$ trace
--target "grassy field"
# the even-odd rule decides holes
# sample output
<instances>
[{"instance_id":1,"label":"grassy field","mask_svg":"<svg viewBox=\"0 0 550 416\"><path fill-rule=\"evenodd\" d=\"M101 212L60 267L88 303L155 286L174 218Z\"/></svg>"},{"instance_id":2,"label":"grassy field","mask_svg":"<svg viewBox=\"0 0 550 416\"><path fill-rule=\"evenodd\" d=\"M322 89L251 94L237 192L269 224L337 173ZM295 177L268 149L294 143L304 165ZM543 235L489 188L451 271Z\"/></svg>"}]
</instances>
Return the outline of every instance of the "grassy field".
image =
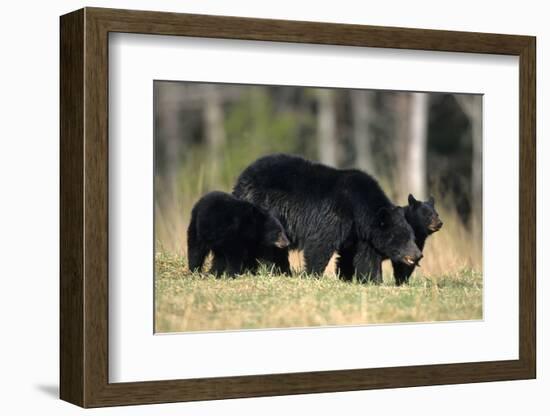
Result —
<instances>
[{"instance_id":1,"label":"grassy field","mask_svg":"<svg viewBox=\"0 0 550 416\"><path fill-rule=\"evenodd\" d=\"M156 254L155 301L155 332L171 332L300 327L335 325L351 325L402 322L420 322L482 319L482 275L470 269L462 269L454 273L424 276L417 271L408 286L395 287L389 266L384 264L384 284L378 286L340 282L327 267L327 275L320 279L315 279L299 273L291 277L275 275L265 268L256 276L246 275L233 279L217 279L207 274L192 274L187 271L184 256ZM293 267L300 268L300 262L297 257L292 260Z\"/></svg>"},{"instance_id":2,"label":"grassy field","mask_svg":"<svg viewBox=\"0 0 550 416\"><path fill-rule=\"evenodd\" d=\"M213 171L199 152L189 157L175 181L169 182L157 177L155 192L155 326L157 332L207 331L264 328L276 328L399 322L417 322L482 319L482 241L480 228L464 222L455 203L447 193L435 194L436 206L444 225L442 230L430 236L424 249L420 268L415 273L409 286L395 287L390 262L384 264L384 284L379 286L344 283L338 280L334 274L334 258L321 279L314 279L299 273L304 267L303 257L291 252L291 265L297 273L292 277L272 275L267 269L255 276L241 276L234 280L216 280L213 276L188 273L185 259L187 246L186 238L192 205L209 190L216 189L230 192L236 176L251 160L241 160L242 166L226 164L227 172L219 172L218 182L212 178ZM391 183L385 183L388 193L395 196L395 190L391 192ZM398 200L396 196L395 203L403 205L407 203L406 198ZM473 216L480 219L480 212Z\"/></svg>"}]
</instances>

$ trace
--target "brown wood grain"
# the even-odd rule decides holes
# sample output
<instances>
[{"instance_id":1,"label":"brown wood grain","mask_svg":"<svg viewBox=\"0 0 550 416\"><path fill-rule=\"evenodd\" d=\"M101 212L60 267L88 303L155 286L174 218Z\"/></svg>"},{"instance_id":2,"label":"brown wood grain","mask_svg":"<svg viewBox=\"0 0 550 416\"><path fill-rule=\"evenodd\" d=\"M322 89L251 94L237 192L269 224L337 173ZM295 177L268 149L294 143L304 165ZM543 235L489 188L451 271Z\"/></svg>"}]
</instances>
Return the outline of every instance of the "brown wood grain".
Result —
<instances>
[{"instance_id":1,"label":"brown wood grain","mask_svg":"<svg viewBox=\"0 0 550 416\"><path fill-rule=\"evenodd\" d=\"M61 123L61 174L60 317L61 399L85 407L90 407L326 392L524 379L536 377L535 256L536 239L535 142L535 37L524 36L351 25L106 9L86 8L61 17ZM515 55L520 57L520 264L519 277L520 327L519 360L298 373L127 383L108 383L108 46L108 32L117 32L287 42L475 53Z\"/></svg>"},{"instance_id":2,"label":"brown wood grain","mask_svg":"<svg viewBox=\"0 0 550 416\"><path fill-rule=\"evenodd\" d=\"M82 208L84 195L83 178L84 165L83 150L84 116L83 112L84 100L84 80L83 76L84 62L84 12L80 10L61 19L60 26L60 196L60 398L79 405L84 405L83 380L85 369L82 352L84 347L84 320L83 307L84 301L83 274L84 238L83 217L84 213Z\"/></svg>"},{"instance_id":3,"label":"brown wood grain","mask_svg":"<svg viewBox=\"0 0 550 416\"><path fill-rule=\"evenodd\" d=\"M519 105L520 123L520 141L519 145L520 159L520 178L519 193L520 197L519 216L520 245L519 272L519 307L520 315L519 319L520 359L529 370L532 378L536 378L536 41L533 37L528 45L523 49L520 55L520 101Z\"/></svg>"}]
</instances>

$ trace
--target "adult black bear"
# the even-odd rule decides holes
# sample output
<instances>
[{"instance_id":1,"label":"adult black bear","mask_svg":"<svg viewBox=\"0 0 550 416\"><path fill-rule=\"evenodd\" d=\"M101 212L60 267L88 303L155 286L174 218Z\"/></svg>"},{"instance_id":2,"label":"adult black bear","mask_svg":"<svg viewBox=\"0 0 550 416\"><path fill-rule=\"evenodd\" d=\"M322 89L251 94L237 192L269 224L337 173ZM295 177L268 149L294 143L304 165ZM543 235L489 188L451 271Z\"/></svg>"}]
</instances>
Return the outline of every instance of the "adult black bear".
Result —
<instances>
[{"instance_id":1,"label":"adult black bear","mask_svg":"<svg viewBox=\"0 0 550 416\"><path fill-rule=\"evenodd\" d=\"M187 236L189 269L194 272L200 270L208 253L212 250L214 257L211 272L219 276L225 272L231 277L246 270L254 272L257 266L257 260L262 254L262 250L272 246L281 249L287 247L289 243L283 228L279 221L266 211L248 202L237 199L229 194L221 192L210 192L200 199L193 207Z\"/></svg>"},{"instance_id":2,"label":"adult black bear","mask_svg":"<svg viewBox=\"0 0 550 416\"><path fill-rule=\"evenodd\" d=\"M382 282L381 260L387 259L412 265L417 263L422 255L415 243L412 229L405 219L403 208L394 206L383 192L376 180L367 174L358 170L338 170L294 156L279 154L260 158L244 170L238 179L233 192L237 198L251 202L267 210L280 220L290 240L290 248L303 249L307 273L322 274L335 250L340 255L337 265L340 278L350 281L355 273L359 281ZM273 250L275 257L271 259L283 270L288 268L288 248L283 250Z\"/></svg>"},{"instance_id":3,"label":"adult black bear","mask_svg":"<svg viewBox=\"0 0 550 416\"><path fill-rule=\"evenodd\" d=\"M426 243L425 242L429 235L440 230L443 224L435 208L435 201L433 197L424 202L415 199L413 195L409 193L408 200L408 205L404 207L405 217L407 221L411 226L415 235L415 243L422 252ZM410 265L399 262L392 262L396 284L401 285L408 282L411 275L416 265Z\"/></svg>"}]
</instances>

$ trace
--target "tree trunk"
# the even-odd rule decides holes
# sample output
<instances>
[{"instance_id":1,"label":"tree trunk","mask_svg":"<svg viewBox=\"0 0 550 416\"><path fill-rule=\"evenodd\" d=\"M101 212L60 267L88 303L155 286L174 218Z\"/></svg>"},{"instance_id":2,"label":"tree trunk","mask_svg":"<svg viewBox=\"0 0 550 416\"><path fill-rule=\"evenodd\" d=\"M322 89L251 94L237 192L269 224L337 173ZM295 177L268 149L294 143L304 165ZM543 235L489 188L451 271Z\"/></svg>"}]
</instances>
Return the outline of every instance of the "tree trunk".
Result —
<instances>
[{"instance_id":1,"label":"tree trunk","mask_svg":"<svg viewBox=\"0 0 550 416\"><path fill-rule=\"evenodd\" d=\"M374 99L375 92L363 90L351 90L351 99L353 119L353 136L355 151L355 159L357 167L375 176L376 172L372 150L372 142L373 138L371 132L371 124L373 116L373 107L372 103Z\"/></svg>"},{"instance_id":2,"label":"tree trunk","mask_svg":"<svg viewBox=\"0 0 550 416\"><path fill-rule=\"evenodd\" d=\"M157 95L157 115L159 119L158 126L162 126L162 130L156 130L157 140L161 140L165 145L164 149L165 155L165 172L171 192L176 188L176 181L182 141L184 132L182 130L180 121L178 117L182 88L171 83L159 83L156 93Z\"/></svg>"},{"instance_id":3,"label":"tree trunk","mask_svg":"<svg viewBox=\"0 0 550 416\"><path fill-rule=\"evenodd\" d=\"M317 89L318 107L318 149L319 159L321 163L331 166L337 166L338 158L337 150L336 121L336 114L334 92L329 89Z\"/></svg>"},{"instance_id":4,"label":"tree trunk","mask_svg":"<svg viewBox=\"0 0 550 416\"><path fill-rule=\"evenodd\" d=\"M391 199L399 201L404 203L407 199L408 191L407 158L408 146L407 147L410 120L408 116L410 107L410 94L399 92L391 95L394 118L394 127L392 144L395 157L395 162L390 164L390 168L391 176L394 187L390 191Z\"/></svg>"},{"instance_id":5,"label":"tree trunk","mask_svg":"<svg viewBox=\"0 0 550 416\"><path fill-rule=\"evenodd\" d=\"M472 151L471 174L471 182L472 214L471 221L473 234L476 241L482 234L482 149L483 145L482 118L482 97L479 95L456 95L455 97L457 102L469 120L471 127Z\"/></svg>"},{"instance_id":6,"label":"tree trunk","mask_svg":"<svg viewBox=\"0 0 550 416\"><path fill-rule=\"evenodd\" d=\"M427 197L426 174L427 133L428 119L428 95L424 93L412 93L411 97L410 116L410 124L409 122L410 131L408 140L407 163L407 168L406 173L408 180L408 188L407 193L412 193L415 197L424 199Z\"/></svg>"},{"instance_id":7,"label":"tree trunk","mask_svg":"<svg viewBox=\"0 0 550 416\"><path fill-rule=\"evenodd\" d=\"M204 90L205 98L204 103L205 107L204 112L204 116L205 136L208 148L210 161L209 166L211 181L216 182L218 178L220 161L221 163L222 152L225 142L224 117L222 103L218 86L214 85L205 85Z\"/></svg>"},{"instance_id":8,"label":"tree trunk","mask_svg":"<svg viewBox=\"0 0 550 416\"><path fill-rule=\"evenodd\" d=\"M158 141L156 145L163 142L164 165L160 164L160 160L156 161L163 170L166 177L166 188L163 189L164 197L173 196L177 194L177 181L181 152L185 139L186 131L183 127L178 116L181 106L181 98L185 93L185 86L173 83L159 82L156 91L157 97L157 112L158 122L155 127L155 134Z\"/></svg>"}]
</instances>

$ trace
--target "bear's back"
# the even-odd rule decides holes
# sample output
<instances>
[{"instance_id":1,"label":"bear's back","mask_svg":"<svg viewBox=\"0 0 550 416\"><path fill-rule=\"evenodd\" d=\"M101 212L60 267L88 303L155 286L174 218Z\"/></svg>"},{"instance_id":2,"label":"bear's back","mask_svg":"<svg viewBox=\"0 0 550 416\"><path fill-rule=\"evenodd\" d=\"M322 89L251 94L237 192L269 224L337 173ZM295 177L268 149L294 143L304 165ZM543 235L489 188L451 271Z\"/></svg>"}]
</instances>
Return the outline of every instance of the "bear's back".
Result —
<instances>
[{"instance_id":1,"label":"bear's back","mask_svg":"<svg viewBox=\"0 0 550 416\"><path fill-rule=\"evenodd\" d=\"M284 154L276 154L263 157L254 162L242 172L237 181L233 193L237 198L255 202L262 201L265 194L274 193L278 195L294 196L316 200L332 199L347 200L353 203L363 203L374 209L391 205L391 203L375 179L366 173L355 169L337 169L296 156Z\"/></svg>"},{"instance_id":2,"label":"bear's back","mask_svg":"<svg viewBox=\"0 0 550 416\"><path fill-rule=\"evenodd\" d=\"M252 220L251 215L255 211L251 203L236 198L228 193L217 191L213 191L203 196L194 206L192 215L196 218L197 229L200 235L208 241L219 243L224 242L226 239L230 241L241 233L244 225L248 224Z\"/></svg>"},{"instance_id":3,"label":"bear's back","mask_svg":"<svg viewBox=\"0 0 550 416\"><path fill-rule=\"evenodd\" d=\"M342 180L343 172L296 156L282 154L276 154L263 157L254 162L242 172L238 179L233 194L239 198L246 199L247 193L254 193L261 190L307 195L321 195L338 189L338 183Z\"/></svg>"}]
</instances>

